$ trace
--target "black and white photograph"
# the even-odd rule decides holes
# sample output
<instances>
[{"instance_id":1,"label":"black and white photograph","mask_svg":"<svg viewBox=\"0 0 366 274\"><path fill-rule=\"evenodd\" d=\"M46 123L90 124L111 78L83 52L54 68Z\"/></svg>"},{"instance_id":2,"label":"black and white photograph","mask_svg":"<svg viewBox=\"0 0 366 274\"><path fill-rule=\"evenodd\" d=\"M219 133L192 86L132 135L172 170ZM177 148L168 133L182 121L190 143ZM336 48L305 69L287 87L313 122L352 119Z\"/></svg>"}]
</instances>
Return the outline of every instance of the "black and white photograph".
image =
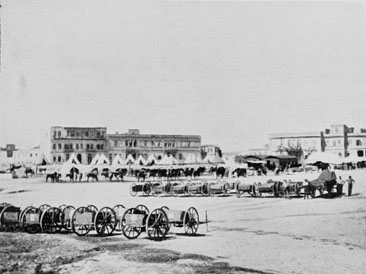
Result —
<instances>
[{"instance_id":1,"label":"black and white photograph","mask_svg":"<svg viewBox=\"0 0 366 274\"><path fill-rule=\"evenodd\" d=\"M0 274L296 274L366 274L366 1L186 0L0 0Z\"/></svg>"}]
</instances>

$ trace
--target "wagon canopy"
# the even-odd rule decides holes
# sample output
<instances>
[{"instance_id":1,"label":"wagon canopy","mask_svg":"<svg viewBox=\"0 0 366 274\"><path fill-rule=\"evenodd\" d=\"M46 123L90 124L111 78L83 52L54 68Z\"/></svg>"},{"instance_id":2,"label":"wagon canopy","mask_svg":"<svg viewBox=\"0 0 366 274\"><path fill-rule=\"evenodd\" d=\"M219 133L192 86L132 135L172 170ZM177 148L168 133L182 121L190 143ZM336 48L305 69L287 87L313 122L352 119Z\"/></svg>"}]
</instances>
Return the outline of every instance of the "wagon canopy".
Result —
<instances>
[{"instance_id":1,"label":"wagon canopy","mask_svg":"<svg viewBox=\"0 0 366 274\"><path fill-rule=\"evenodd\" d=\"M324 184L325 182L329 182L335 180L336 180L336 176L335 172L332 172L327 169L321 173L317 179L310 181L311 184L316 186Z\"/></svg>"}]
</instances>

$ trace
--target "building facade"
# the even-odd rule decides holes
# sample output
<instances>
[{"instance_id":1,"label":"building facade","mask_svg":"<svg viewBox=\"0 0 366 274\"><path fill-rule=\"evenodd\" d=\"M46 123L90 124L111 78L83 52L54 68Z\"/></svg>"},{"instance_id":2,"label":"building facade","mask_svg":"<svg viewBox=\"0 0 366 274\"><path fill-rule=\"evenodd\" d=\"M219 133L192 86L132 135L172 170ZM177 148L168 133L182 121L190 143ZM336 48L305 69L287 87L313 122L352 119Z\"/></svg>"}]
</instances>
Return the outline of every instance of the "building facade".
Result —
<instances>
[{"instance_id":1,"label":"building facade","mask_svg":"<svg viewBox=\"0 0 366 274\"><path fill-rule=\"evenodd\" d=\"M219 146L215 145L202 145L201 148L201 156L203 160L206 156L217 156L222 157L222 151Z\"/></svg>"},{"instance_id":2,"label":"building facade","mask_svg":"<svg viewBox=\"0 0 366 274\"><path fill-rule=\"evenodd\" d=\"M150 155L154 155L156 159L160 159L165 155L171 155L177 159L183 161L191 154L200 154L201 140L201 136L197 135L175 135L153 134L140 134L139 129L130 129L127 133L119 134L121 133L109 134L107 136L107 156L110 161L116 156L118 155L125 160L128 155L132 155L136 160L140 155L147 159Z\"/></svg>"},{"instance_id":3,"label":"building facade","mask_svg":"<svg viewBox=\"0 0 366 274\"><path fill-rule=\"evenodd\" d=\"M89 164L97 153L106 153L106 147L107 140L106 127L68 127L54 126L49 133L50 142L49 143L49 148L50 154L49 159L51 162L59 164L67 161L72 153L74 153L79 161L84 164Z\"/></svg>"},{"instance_id":4,"label":"building facade","mask_svg":"<svg viewBox=\"0 0 366 274\"><path fill-rule=\"evenodd\" d=\"M164 155L173 155L176 159L184 161L190 154L200 155L201 139L200 135L175 135L153 134L140 134L139 129L131 129L126 133L107 134L107 127L67 127L53 126L44 136L48 139L42 149L45 153L48 159L53 163L60 164L66 162L73 152L79 161L84 164L89 164L97 154L102 153L111 161L118 155L123 159L126 159L128 155L132 155L135 160L141 155L146 159L153 154L157 160L161 159Z\"/></svg>"},{"instance_id":5,"label":"building facade","mask_svg":"<svg viewBox=\"0 0 366 274\"><path fill-rule=\"evenodd\" d=\"M301 152L303 158L305 158L313 152L316 151L323 151L332 153L342 157L350 157L361 160L366 160L366 129L350 127L344 124L334 124L329 128L319 132L289 133L271 134L269 138L269 146L271 151L275 151L279 154L285 154L288 152Z\"/></svg>"}]
</instances>

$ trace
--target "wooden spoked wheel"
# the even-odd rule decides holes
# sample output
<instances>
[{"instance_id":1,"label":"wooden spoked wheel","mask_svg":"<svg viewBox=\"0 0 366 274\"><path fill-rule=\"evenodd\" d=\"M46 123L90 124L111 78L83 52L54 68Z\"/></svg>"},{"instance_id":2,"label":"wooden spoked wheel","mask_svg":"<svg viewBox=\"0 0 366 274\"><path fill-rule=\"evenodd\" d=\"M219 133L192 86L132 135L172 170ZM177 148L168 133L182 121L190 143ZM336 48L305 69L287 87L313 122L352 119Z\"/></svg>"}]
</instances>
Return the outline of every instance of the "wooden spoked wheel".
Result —
<instances>
[{"instance_id":1,"label":"wooden spoked wheel","mask_svg":"<svg viewBox=\"0 0 366 274\"><path fill-rule=\"evenodd\" d=\"M44 204L39 207L39 208L41 212L43 212L49 208L51 207L51 206L47 204Z\"/></svg>"},{"instance_id":2,"label":"wooden spoked wheel","mask_svg":"<svg viewBox=\"0 0 366 274\"><path fill-rule=\"evenodd\" d=\"M24 230L29 233L36 233L41 231L40 222L40 217L42 213L40 209L32 206L30 206L25 209L21 215L20 223Z\"/></svg>"},{"instance_id":3,"label":"wooden spoked wheel","mask_svg":"<svg viewBox=\"0 0 366 274\"><path fill-rule=\"evenodd\" d=\"M190 207L185 213L183 219L183 226L186 234L190 236L193 235L195 235L198 229L199 225L199 216L197 211L194 207Z\"/></svg>"},{"instance_id":4,"label":"wooden spoked wheel","mask_svg":"<svg viewBox=\"0 0 366 274\"><path fill-rule=\"evenodd\" d=\"M127 216L135 214L143 215L135 208L130 208L126 210L122 218L121 222L122 232L125 237L129 239L134 239L138 237L141 234L142 230L142 226L137 226L132 224L128 222Z\"/></svg>"},{"instance_id":5,"label":"wooden spoked wheel","mask_svg":"<svg viewBox=\"0 0 366 274\"><path fill-rule=\"evenodd\" d=\"M6 203L0 203L0 208L5 208L7 206L11 205L11 204L4 202Z\"/></svg>"},{"instance_id":6,"label":"wooden spoked wheel","mask_svg":"<svg viewBox=\"0 0 366 274\"><path fill-rule=\"evenodd\" d=\"M169 230L169 223L168 218L166 214L162 209L158 208L158 209L153 210L148 216L146 223L146 231L148 235L149 238L155 240L162 240L166 235Z\"/></svg>"},{"instance_id":7,"label":"wooden spoked wheel","mask_svg":"<svg viewBox=\"0 0 366 274\"><path fill-rule=\"evenodd\" d=\"M75 207L70 205L66 206L65 206L62 211L62 224L63 228L67 230L67 231L71 231L72 229L72 216L75 210Z\"/></svg>"},{"instance_id":8,"label":"wooden spoked wheel","mask_svg":"<svg viewBox=\"0 0 366 274\"><path fill-rule=\"evenodd\" d=\"M41 230L46 233L52 233L52 234L60 231L62 227L62 211L58 208L54 207L50 207L43 212L41 216L40 222Z\"/></svg>"},{"instance_id":9,"label":"wooden spoked wheel","mask_svg":"<svg viewBox=\"0 0 366 274\"><path fill-rule=\"evenodd\" d=\"M113 210L116 216L117 224L115 230L120 231L121 231L122 228L121 223L123 215L126 210L126 208L121 204L119 204L115 206L114 205Z\"/></svg>"},{"instance_id":10,"label":"wooden spoked wheel","mask_svg":"<svg viewBox=\"0 0 366 274\"><path fill-rule=\"evenodd\" d=\"M67 205L65 204L63 204L58 207L62 212L63 210Z\"/></svg>"},{"instance_id":11,"label":"wooden spoked wheel","mask_svg":"<svg viewBox=\"0 0 366 274\"><path fill-rule=\"evenodd\" d=\"M137 185L136 183L132 183L130 186L130 193L132 197L135 197L137 195L137 191L135 189Z\"/></svg>"},{"instance_id":12,"label":"wooden spoked wheel","mask_svg":"<svg viewBox=\"0 0 366 274\"><path fill-rule=\"evenodd\" d=\"M112 235L112 234L115 229L117 224L117 220L116 215L113 209L109 207L102 207L97 213L94 219L94 224L97 234L101 236L107 236Z\"/></svg>"},{"instance_id":13,"label":"wooden spoked wheel","mask_svg":"<svg viewBox=\"0 0 366 274\"><path fill-rule=\"evenodd\" d=\"M148 214L149 212L149 210L145 205L141 204L135 207L135 208L137 211L137 213L144 214Z\"/></svg>"},{"instance_id":14,"label":"wooden spoked wheel","mask_svg":"<svg viewBox=\"0 0 366 274\"><path fill-rule=\"evenodd\" d=\"M19 218L19 224L22 229L23 222L22 224L22 221L23 217L25 212L30 208L33 206L29 206L27 207L21 211Z\"/></svg>"},{"instance_id":15,"label":"wooden spoked wheel","mask_svg":"<svg viewBox=\"0 0 366 274\"><path fill-rule=\"evenodd\" d=\"M98 211L98 208L96 206L92 205L88 205L87 208L89 210L95 213L99 212Z\"/></svg>"},{"instance_id":16,"label":"wooden spoked wheel","mask_svg":"<svg viewBox=\"0 0 366 274\"><path fill-rule=\"evenodd\" d=\"M80 207L75 210L75 211L72 216L72 228L73 232L77 234L79 236L84 236L88 234L93 227L93 220L95 213L91 210L86 207Z\"/></svg>"}]
</instances>

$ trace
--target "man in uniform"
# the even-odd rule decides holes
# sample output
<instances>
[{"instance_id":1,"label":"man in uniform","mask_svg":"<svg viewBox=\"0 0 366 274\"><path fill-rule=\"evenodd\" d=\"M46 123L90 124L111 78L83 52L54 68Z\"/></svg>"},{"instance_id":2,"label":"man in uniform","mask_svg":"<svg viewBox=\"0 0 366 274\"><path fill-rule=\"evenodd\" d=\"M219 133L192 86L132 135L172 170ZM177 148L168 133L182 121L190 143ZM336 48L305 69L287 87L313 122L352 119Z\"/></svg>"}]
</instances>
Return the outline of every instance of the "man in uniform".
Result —
<instances>
[{"instance_id":1,"label":"man in uniform","mask_svg":"<svg viewBox=\"0 0 366 274\"><path fill-rule=\"evenodd\" d=\"M349 175L348 184L348 196L351 196L352 194L353 183L355 183L355 180L350 176Z\"/></svg>"},{"instance_id":2,"label":"man in uniform","mask_svg":"<svg viewBox=\"0 0 366 274\"><path fill-rule=\"evenodd\" d=\"M345 182L342 179L340 175L339 178L337 181L337 195L338 197L342 197L343 193L343 186Z\"/></svg>"}]
</instances>

